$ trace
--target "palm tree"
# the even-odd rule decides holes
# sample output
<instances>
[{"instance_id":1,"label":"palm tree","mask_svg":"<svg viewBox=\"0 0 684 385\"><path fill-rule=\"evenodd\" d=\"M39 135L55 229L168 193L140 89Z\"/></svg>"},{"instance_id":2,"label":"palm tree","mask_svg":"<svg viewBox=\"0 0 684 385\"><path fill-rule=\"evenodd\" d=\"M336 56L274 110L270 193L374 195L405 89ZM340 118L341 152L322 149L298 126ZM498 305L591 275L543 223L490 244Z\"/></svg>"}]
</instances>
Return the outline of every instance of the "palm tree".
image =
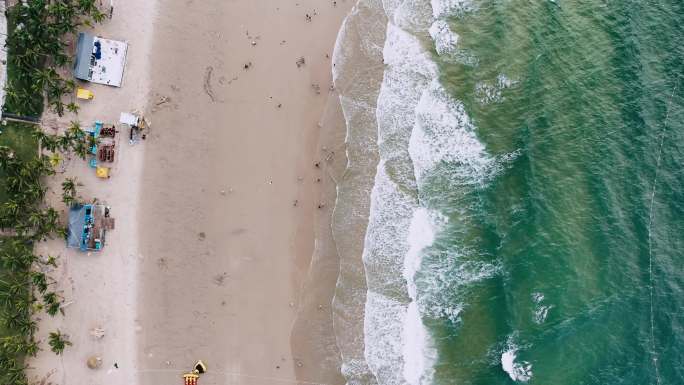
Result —
<instances>
[{"instance_id":1,"label":"palm tree","mask_svg":"<svg viewBox=\"0 0 684 385\"><path fill-rule=\"evenodd\" d=\"M71 112L72 113L76 113L79 111L80 107L79 105L73 102L69 103L66 106L67 111Z\"/></svg>"},{"instance_id":2,"label":"palm tree","mask_svg":"<svg viewBox=\"0 0 684 385\"><path fill-rule=\"evenodd\" d=\"M39 271L32 271L30 274L32 283L34 287L38 288L37 289L41 294L46 292L48 288L48 283L46 274Z\"/></svg>"},{"instance_id":3,"label":"palm tree","mask_svg":"<svg viewBox=\"0 0 684 385\"><path fill-rule=\"evenodd\" d=\"M70 346L73 344L67 339L69 338L58 330L55 332L51 332L49 335L49 344L52 351L58 355L62 354L66 346Z\"/></svg>"},{"instance_id":4,"label":"palm tree","mask_svg":"<svg viewBox=\"0 0 684 385\"><path fill-rule=\"evenodd\" d=\"M62 201L69 207L76 203L77 199L77 191L76 187L78 182L73 178L66 178L62 183Z\"/></svg>"},{"instance_id":5,"label":"palm tree","mask_svg":"<svg viewBox=\"0 0 684 385\"><path fill-rule=\"evenodd\" d=\"M4 354L17 355L26 354L31 356L35 356L39 349L38 344L33 339L25 337L20 335L13 335L0 338L0 349Z\"/></svg>"},{"instance_id":6,"label":"palm tree","mask_svg":"<svg viewBox=\"0 0 684 385\"><path fill-rule=\"evenodd\" d=\"M61 307L61 302L59 298L56 293L52 292L47 293L43 294L43 301L46 307L46 311L50 316L55 316Z\"/></svg>"}]
</instances>

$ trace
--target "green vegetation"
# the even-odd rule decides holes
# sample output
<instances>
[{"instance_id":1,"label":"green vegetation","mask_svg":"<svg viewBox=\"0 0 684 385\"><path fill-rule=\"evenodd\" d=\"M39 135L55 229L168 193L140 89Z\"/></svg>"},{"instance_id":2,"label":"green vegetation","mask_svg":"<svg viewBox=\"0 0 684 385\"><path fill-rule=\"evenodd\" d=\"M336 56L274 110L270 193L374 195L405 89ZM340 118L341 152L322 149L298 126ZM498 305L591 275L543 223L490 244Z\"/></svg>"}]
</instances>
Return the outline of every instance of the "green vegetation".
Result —
<instances>
[{"instance_id":1,"label":"green vegetation","mask_svg":"<svg viewBox=\"0 0 684 385\"><path fill-rule=\"evenodd\" d=\"M0 126L0 146L11 148L20 159L25 160L30 160L38 156L38 138L32 134L35 129L32 125L24 123L10 122L3 126ZM4 181L5 175L0 170L0 204L4 203L7 199L7 195Z\"/></svg>"},{"instance_id":2,"label":"green vegetation","mask_svg":"<svg viewBox=\"0 0 684 385\"><path fill-rule=\"evenodd\" d=\"M75 81L66 79L60 74L70 61L70 56L66 53L67 39L73 39L78 28L84 25L91 25L95 22L101 22L106 16L97 8L96 0L30 0L23 4L17 5L8 10L9 35L7 40L8 56L8 82L6 89L5 111L23 115L38 116L42 113L44 100L60 117L66 109L74 112L79 108L73 103L63 103L63 95L72 93L75 88Z\"/></svg>"},{"instance_id":3,"label":"green vegetation","mask_svg":"<svg viewBox=\"0 0 684 385\"><path fill-rule=\"evenodd\" d=\"M59 331L49 333L49 344L52 351L59 355L62 353L66 346L72 345L68 338Z\"/></svg>"},{"instance_id":4,"label":"green vegetation","mask_svg":"<svg viewBox=\"0 0 684 385\"><path fill-rule=\"evenodd\" d=\"M0 240L0 384L27 385L24 359L37 354L39 346L35 338L37 327L32 315L43 310L52 317L61 312L62 297L52 288L55 283L48 274L57 265L55 257L34 255L33 248L35 242L67 234L59 220L59 212L43 203L47 189L43 184L44 176L53 175L62 153L74 153L84 159L94 139L82 130L77 122L73 122L63 135L49 135L30 125L10 122L0 127L0 229L2 233ZM45 102L60 116L66 111L77 113L78 105L63 102L63 95L74 92L75 82L61 76L70 60L66 50L79 27L101 21L105 18L96 5L96 0L29 0L8 10L9 35L7 41L8 55L8 79L4 111L21 115L40 116ZM70 343L64 334L58 331L49 334L48 343L52 351L60 355ZM78 182L69 178L62 185L62 200L67 205L76 202ZM44 152L38 153L38 142Z\"/></svg>"}]
</instances>

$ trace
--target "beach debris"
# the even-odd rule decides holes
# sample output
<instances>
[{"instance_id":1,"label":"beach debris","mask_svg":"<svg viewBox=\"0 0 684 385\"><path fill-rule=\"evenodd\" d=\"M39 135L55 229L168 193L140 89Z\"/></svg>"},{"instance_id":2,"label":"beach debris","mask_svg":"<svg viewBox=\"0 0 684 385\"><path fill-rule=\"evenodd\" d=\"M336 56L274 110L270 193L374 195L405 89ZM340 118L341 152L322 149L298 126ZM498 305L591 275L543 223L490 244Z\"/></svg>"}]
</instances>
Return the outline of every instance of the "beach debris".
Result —
<instances>
[{"instance_id":1,"label":"beach debris","mask_svg":"<svg viewBox=\"0 0 684 385\"><path fill-rule=\"evenodd\" d=\"M295 304L293 303L295 302L290 302L289 305L289 307L293 308Z\"/></svg>"},{"instance_id":2,"label":"beach debris","mask_svg":"<svg viewBox=\"0 0 684 385\"><path fill-rule=\"evenodd\" d=\"M298 200L295 199L293 202L293 207L297 207L298 205Z\"/></svg>"},{"instance_id":3,"label":"beach debris","mask_svg":"<svg viewBox=\"0 0 684 385\"><path fill-rule=\"evenodd\" d=\"M212 102L215 102L216 100L212 87L211 83L211 79L213 71L213 67L209 65L206 69L204 79L204 89L205 93L209 96Z\"/></svg>"},{"instance_id":4,"label":"beach debris","mask_svg":"<svg viewBox=\"0 0 684 385\"><path fill-rule=\"evenodd\" d=\"M321 88L319 84L317 83L312 83L311 85L313 90L317 93L315 94L320 94L321 92Z\"/></svg>"},{"instance_id":5,"label":"beach debris","mask_svg":"<svg viewBox=\"0 0 684 385\"><path fill-rule=\"evenodd\" d=\"M98 356L92 356L87 359L86 363L87 367L94 370L99 369L102 365L102 358Z\"/></svg>"},{"instance_id":6,"label":"beach debris","mask_svg":"<svg viewBox=\"0 0 684 385\"><path fill-rule=\"evenodd\" d=\"M244 65L244 70L249 70L253 65L251 61L245 64Z\"/></svg>"},{"instance_id":7,"label":"beach debris","mask_svg":"<svg viewBox=\"0 0 684 385\"><path fill-rule=\"evenodd\" d=\"M303 367L303 362L300 360L297 361L297 366L299 367Z\"/></svg>"},{"instance_id":8,"label":"beach debris","mask_svg":"<svg viewBox=\"0 0 684 385\"><path fill-rule=\"evenodd\" d=\"M204 240L206 239L206 235L205 232L199 232L198 235L199 240Z\"/></svg>"},{"instance_id":9,"label":"beach debris","mask_svg":"<svg viewBox=\"0 0 684 385\"><path fill-rule=\"evenodd\" d=\"M231 231L232 236L233 235L241 235L247 232L247 229L243 228L237 228Z\"/></svg>"},{"instance_id":10,"label":"beach debris","mask_svg":"<svg viewBox=\"0 0 684 385\"><path fill-rule=\"evenodd\" d=\"M35 385L51 385L54 383L48 381L51 376L56 373L56 369L52 369L44 376L37 382L34 382Z\"/></svg>"},{"instance_id":11,"label":"beach debris","mask_svg":"<svg viewBox=\"0 0 684 385\"><path fill-rule=\"evenodd\" d=\"M166 103L170 102L170 98L166 96L161 96L157 102L156 101L156 106L159 106Z\"/></svg>"},{"instance_id":12,"label":"beach debris","mask_svg":"<svg viewBox=\"0 0 684 385\"><path fill-rule=\"evenodd\" d=\"M319 309L317 310L323 310L323 305L319 304L317 308Z\"/></svg>"},{"instance_id":13,"label":"beach debris","mask_svg":"<svg viewBox=\"0 0 684 385\"><path fill-rule=\"evenodd\" d=\"M298 68L300 68L305 65L305 59L302 55L302 57L300 57L296 60L296 64Z\"/></svg>"},{"instance_id":14,"label":"beach debris","mask_svg":"<svg viewBox=\"0 0 684 385\"><path fill-rule=\"evenodd\" d=\"M235 76L229 80L227 80L227 82L225 77L221 77L219 80L219 82L221 85L228 84L226 85L231 85L234 81L238 80L238 76Z\"/></svg>"},{"instance_id":15,"label":"beach debris","mask_svg":"<svg viewBox=\"0 0 684 385\"><path fill-rule=\"evenodd\" d=\"M218 286L223 286L225 282L225 281L228 276L227 272L223 272L225 273L215 275L213 278L213 282Z\"/></svg>"},{"instance_id":16,"label":"beach debris","mask_svg":"<svg viewBox=\"0 0 684 385\"><path fill-rule=\"evenodd\" d=\"M282 108L282 103L279 103L277 106L277 108Z\"/></svg>"},{"instance_id":17,"label":"beach debris","mask_svg":"<svg viewBox=\"0 0 684 385\"><path fill-rule=\"evenodd\" d=\"M91 336L96 339L99 339L103 338L105 334L105 330L103 328L99 327L95 327L89 331L90 336Z\"/></svg>"},{"instance_id":18,"label":"beach debris","mask_svg":"<svg viewBox=\"0 0 684 385\"><path fill-rule=\"evenodd\" d=\"M257 44L256 40L253 40L251 43L252 46L256 46Z\"/></svg>"},{"instance_id":19,"label":"beach debris","mask_svg":"<svg viewBox=\"0 0 684 385\"><path fill-rule=\"evenodd\" d=\"M167 270L168 268L168 264L167 260L163 257L161 257L157 260L157 264L159 268L163 270Z\"/></svg>"},{"instance_id":20,"label":"beach debris","mask_svg":"<svg viewBox=\"0 0 684 385\"><path fill-rule=\"evenodd\" d=\"M201 374L206 373L207 369L206 365L199 359L191 371L183 375L184 385L198 385L198 380Z\"/></svg>"},{"instance_id":21,"label":"beach debris","mask_svg":"<svg viewBox=\"0 0 684 385\"><path fill-rule=\"evenodd\" d=\"M320 202L317 207L319 209L323 209L325 207L325 203L324 202Z\"/></svg>"}]
</instances>

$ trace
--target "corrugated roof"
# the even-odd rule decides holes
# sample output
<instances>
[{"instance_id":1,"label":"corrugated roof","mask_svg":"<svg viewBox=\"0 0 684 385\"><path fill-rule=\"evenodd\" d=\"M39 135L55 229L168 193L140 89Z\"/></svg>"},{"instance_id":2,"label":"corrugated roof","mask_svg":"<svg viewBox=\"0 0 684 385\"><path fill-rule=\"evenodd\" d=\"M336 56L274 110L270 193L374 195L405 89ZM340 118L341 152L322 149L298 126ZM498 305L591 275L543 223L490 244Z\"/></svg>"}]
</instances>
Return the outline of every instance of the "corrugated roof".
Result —
<instances>
[{"instance_id":1,"label":"corrugated roof","mask_svg":"<svg viewBox=\"0 0 684 385\"><path fill-rule=\"evenodd\" d=\"M78 38L77 47L73 73L76 78L83 80L90 80L90 62L93 49L93 45L95 37L85 32L80 32Z\"/></svg>"}]
</instances>

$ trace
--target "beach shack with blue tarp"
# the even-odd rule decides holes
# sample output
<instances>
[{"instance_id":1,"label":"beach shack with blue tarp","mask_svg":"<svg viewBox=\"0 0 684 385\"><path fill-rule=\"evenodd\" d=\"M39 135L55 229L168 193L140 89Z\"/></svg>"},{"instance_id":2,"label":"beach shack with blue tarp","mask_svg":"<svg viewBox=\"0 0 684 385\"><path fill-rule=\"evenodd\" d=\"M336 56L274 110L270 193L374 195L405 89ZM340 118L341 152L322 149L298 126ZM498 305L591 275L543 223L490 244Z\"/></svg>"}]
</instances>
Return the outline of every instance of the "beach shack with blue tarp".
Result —
<instances>
[{"instance_id":1,"label":"beach shack with blue tarp","mask_svg":"<svg viewBox=\"0 0 684 385\"><path fill-rule=\"evenodd\" d=\"M74 62L73 75L78 79L113 86L120 87L122 82L126 58L127 48L127 43L119 41L101 38L85 32L81 32L78 37L76 55Z\"/></svg>"},{"instance_id":2,"label":"beach shack with blue tarp","mask_svg":"<svg viewBox=\"0 0 684 385\"><path fill-rule=\"evenodd\" d=\"M71 207L69 211L69 221L67 239L67 246L71 248L77 248L82 251L100 251L104 247L106 232L114 227L114 222L109 213L109 208L103 205L97 204L76 204Z\"/></svg>"}]
</instances>

